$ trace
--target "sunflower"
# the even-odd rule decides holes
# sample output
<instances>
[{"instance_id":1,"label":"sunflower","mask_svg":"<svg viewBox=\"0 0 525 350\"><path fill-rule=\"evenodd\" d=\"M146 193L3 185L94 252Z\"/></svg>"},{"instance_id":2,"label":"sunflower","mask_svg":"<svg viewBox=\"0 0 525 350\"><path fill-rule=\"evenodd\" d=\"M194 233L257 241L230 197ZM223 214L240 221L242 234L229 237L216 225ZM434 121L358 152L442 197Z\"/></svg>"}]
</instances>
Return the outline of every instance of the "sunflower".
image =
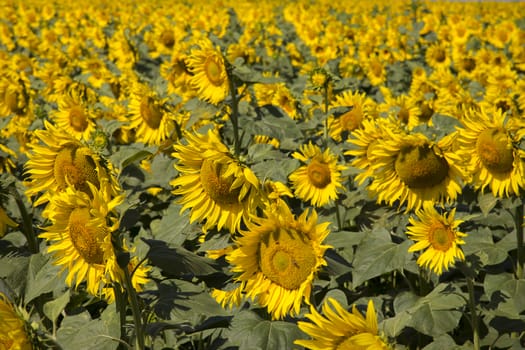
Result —
<instances>
[{"instance_id":1,"label":"sunflower","mask_svg":"<svg viewBox=\"0 0 525 350\"><path fill-rule=\"evenodd\" d=\"M364 93L360 93L357 91L345 91L345 92L335 97L335 101L331 104L330 108L345 107L349 109L339 116L329 115L327 122L329 130L329 134L335 141L340 142L342 141L342 136L360 128L362 121L370 117L369 114L375 103Z\"/></svg>"},{"instance_id":2,"label":"sunflower","mask_svg":"<svg viewBox=\"0 0 525 350\"><path fill-rule=\"evenodd\" d=\"M310 201L315 207L320 207L338 198L338 193L344 187L341 183L341 173L346 167L337 163L337 157L327 148L323 153L320 148L310 142L309 144L300 146L300 152L294 152L291 156L306 164L297 169L289 175L289 179L292 184L296 196L303 201Z\"/></svg>"},{"instance_id":3,"label":"sunflower","mask_svg":"<svg viewBox=\"0 0 525 350\"><path fill-rule=\"evenodd\" d=\"M45 130L36 130L35 135L46 145L35 144L31 146L33 152L29 154L25 167L29 179L26 183L26 195L30 197L42 192L46 192L34 202L35 207L50 200L48 191L60 192L70 186L90 194L89 182L98 188L101 178L107 177L108 172L102 164L100 157L64 131L55 127L50 123L44 120Z\"/></svg>"},{"instance_id":4,"label":"sunflower","mask_svg":"<svg viewBox=\"0 0 525 350\"><path fill-rule=\"evenodd\" d=\"M355 157L351 161L351 166L352 166L362 171L355 176L354 180L358 185L362 185L366 179L373 177L374 171L371 160L374 153L373 149L379 144L381 139L385 138L388 134L384 129L397 130L401 130L399 120L390 118L376 118L378 119L364 120L362 122L362 127L356 130L352 133L352 137L346 141L351 145L352 149L345 151L344 154Z\"/></svg>"},{"instance_id":5,"label":"sunflower","mask_svg":"<svg viewBox=\"0 0 525 350\"><path fill-rule=\"evenodd\" d=\"M69 134L79 140L89 140L90 136L95 131L94 114L76 93L72 93L70 94L65 94L58 99L58 110L52 116L58 128L62 129Z\"/></svg>"},{"instance_id":6,"label":"sunflower","mask_svg":"<svg viewBox=\"0 0 525 350\"><path fill-rule=\"evenodd\" d=\"M284 204L267 211L264 218L257 217L247 224L249 230L241 232L242 236L236 239L235 248L226 254L226 259L232 266L232 272L236 273L235 281L238 283L235 289L227 291L215 291L211 294L224 306L239 305L244 296L258 302L262 307L266 307L273 319L281 319L288 315L298 315L303 299L308 305L312 287L312 283L319 269L327 264L323 256L329 246L321 244L329 233L328 227L329 223L317 224L317 214L314 210L310 216L308 210L302 213L299 217L295 218L288 207Z\"/></svg>"},{"instance_id":7,"label":"sunflower","mask_svg":"<svg viewBox=\"0 0 525 350\"><path fill-rule=\"evenodd\" d=\"M461 157L454 153L453 146L456 133L449 134L437 142L430 141L427 137L420 133L406 134L400 131L396 132L385 129L389 136L379 141L369 158L373 168L374 179L367 189L378 196L377 203L386 202L391 206L398 200L400 205L407 204L406 210L419 209L424 202L441 203L454 201L462 190L461 181L465 174L461 166L462 162Z\"/></svg>"},{"instance_id":8,"label":"sunflower","mask_svg":"<svg viewBox=\"0 0 525 350\"><path fill-rule=\"evenodd\" d=\"M0 349L7 349L30 350L33 348L26 328L26 324L13 305L3 293L0 293Z\"/></svg>"},{"instance_id":9,"label":"sunflower","mask_svg":"<svg viewBox=\"0 0 525 350\"><path fill-rule=\"evenodd\" d=\"M417 260L418 265L430 269L438 275L440 275L455 263L455 260L465 261L464 253L459 246L465 243L462 238L467 234L458 231L457 228L463 222L460 220L454 220L455 208L451 210L448 214L440 215L431 203L427 203L417 213L418 221L412 217L408 218L411 226L408 227L407 236L417 242L409 248L407 252L412 252L424 250Z\"/></svg>"},{"instance_id":10,"label":"sunflower","mask_svg":"<svg viewBox=\"0 0 525 350\"><path fill-rule=\"evenodd\" d=\"M172 155L179 161L174 165L179 175L169 183L175 187L173 194L182 196L177 203L182 204L181 213L190 208L190 222L205 222L202 231L206 232L215 226L220 230L224 227L232 233L239 229L242 221L247 222L260 205L259 190L259 181L252 171L233 157L229 151L227 146L223 144L216 131L210 130L205 134L186 134L187 145L180 143L174 146L175 151Z\"/></svg>"},{"instance_id":11,"label":"sunflower","mask_svg":"<svg viewBox=\"0 0 525 350\"><path fill-rule=\"evenodd\" d=\"M81 283L87 281L86 289L89 293L96 296L101 296L103 287L110 276L115 276L119 274L119 267L116 260L112 242L112 234L118 227L118 221L113 212L116 206L122 202L123 196L113 197L110 183L106 180L100 184L100 189L89 183L91 196L72 187L67 187L65 191L55 193L51 196L51 200L43 212L43 216L51 221L51 225L43 228L45 232L38 236L50 243L47 250L54 255L54 264L62 266L62 271L68 270L66 282L69 286L77 287Z\"/></svg>"},{"instance_id":12,"label":"sunflower","mask_svg":"<svg viewBox=\"0 0 525 350\"><path fill-rule=\"evenodd\" d=\"M352 306L352 312L349 312L340 305L338 301L332 298L327 298L328 301L323 304L322 309L324 316L318 313L312 305L310 308L310 313L305 316L312 322L298 321L298 328L313 338L309 340L295 340L294 344L313 350L385 350L390 349L389 345L383 338L378 335L378 326L373 301L370 300L367 307L366 318L358 311L355 305Z\"/></svg>"},{"instance_id":13,"label":"sunflower","mask_svg":"<svg viewBox=\"0 0 525 350\"><path fill-rule=\"evenodd\" d=\"M194 75L190 78L189 82L198 92L203 99L213 104L217 104L223 101L227 96L229 92L229 82L226 70L224 59L219 49L214 47L210 40L203 40L198 43L198 48L192 49L190 54L186 60L186 64L189 71Z\"/></svg>"},{"instance_id":14,"label":"sunflower","mask_svg":"<svg viewBox=\"0 0 525 350\"><path fill-rule=\"evenodd\" d=\"M162 99L158 97L156 93L147 86L138 82L133 85L130 99L128 107L130 116L130 123L129 128L134 129L136 141L144 143L148 145L159 145L169 138L175 128L175 122L173 117L167 107L167 99Z\"/></svg>"},{"instance_id":15,"label":"sunflower","mask_svg":"<svg viewBox=\"0 0 525 350\"><path fill-rule=\"evenodd\" d=\"M519 138L515 135L517 131L512 118L506 123L506 115L497 107L490 108L480 104L480 109L472 109L467 112L462 120L463 128L459 129L458 141L461 146L457 153L468 162L467 167L471 177L472 184L476 189L481 188L482 192L488 185L495 196L507 197L511 194L519 194L519 190L525 186L525 152L518 147Z\"/></svg>"}]
</instances>

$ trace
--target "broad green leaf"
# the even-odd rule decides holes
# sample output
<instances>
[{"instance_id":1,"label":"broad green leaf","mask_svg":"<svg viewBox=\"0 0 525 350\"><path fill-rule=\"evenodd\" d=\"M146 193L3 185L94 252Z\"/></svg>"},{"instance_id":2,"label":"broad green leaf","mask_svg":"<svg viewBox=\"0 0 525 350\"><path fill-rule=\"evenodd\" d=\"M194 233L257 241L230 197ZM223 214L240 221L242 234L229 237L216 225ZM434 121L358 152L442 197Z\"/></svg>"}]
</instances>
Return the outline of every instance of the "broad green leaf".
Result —
<instances>
[{"instance_id":1,"label":"broad green leaf","mask_svg":"<svg viewBox=\"0 0 525 350\"><path fill-rule=\"evenodd\" d=\"M59 297L51 301L47 302L44 306L43 310L46 316L54 323L57 319L60 314L64 309L68 303L70 299L70 291L68 290Z\"/></svg>"},{"instance_id":2,"label":"broad green leaf","mask_svg":"<svg viewBox=\"0 0 525 350\"><path fill-rule=\"evenodd\" d=\"M520 313L525 310L525 279L515 279L513 275L509 273L501 273L499 274L487 274L484 281L484 288L487 295L491 301L498 304L492 306L497 309L496 315L504 316L515 319L520 319Z\"/></svg>"},{"instance_id":3,"label":"broad green leaf","mask_svg":"<svg viewBox=\"0 0 525 350\"><path fill-rule=\"evenodd\" d=\"M478 195L478 204L484 216L487 216L490 212L496 205L498 201L498 199L497 198L493 196L491 192L483 193L480 192Z\"/></svg>"},{"instance_id":4,"label":"broad green leaf","mask_svg":"<svg viewBox=\"0 0 525 350\"><path fill-rule=\"evenodd\" d=\"M216 263L214 260L200 256L182 247L169 247L164 241L143 239L145 243L149 245L150 248L147 254L147 257L151 265L159 267L165 274L176 277L186 274L192 274L198 276L208 275L217 272Z\"/></svg>"},{"instance_id":5,"label":"broad green leaf","mask_svg":"<svg viewBox=\"0 0 525 350\"><path fill-rule=\"evenodd\" d=\"M116 349L118 345L119 333L115 331L114 326L110 325L115 323L108 320L106 322L101 319L92 319L86 310L80 314L64 317L58 330L57 335L57 341L63 349L110 350Z\"/></svg>"},{"instance_id":6,"label":"broad green leaf","mask_svg":"<svg viewBox=\"0 0 525 350\"><path fill-rule=\"evenodd\" d=\"M470 232L465 239L465 244L461 246L466 255L474 254L478 256L483 265L494 265L503 262L508 256L508 251L515 247L513 235L509 235L497 243L494 243L493 236L493 231L486 227L484 227L476 231Z\"/></svg>"},{"instance_id":7,"label":"broad green leaf","mask_svg":"<svg viewBox=\"0 0 525 350\"><path fill-rule=\"evenodd\" d=\"M295 159L286 158L281 160L270 159L260 162L256 164L251 167L252 170L260 180L269 179L275 181L280 181L287 184L289 174L290 174L300 166L300 162Z\"/></svg>"},{"instance_id":8,"label":"broad green leaf","mask_svg":"<svg viewBox=\"0 0 525 350\"><path fill-rule=\"evenodd\" d=\"M190 224L188 215L182 214L180 212L181 206L173 203L171 203L169 207L163 212L161 219L153 220L150 225L151 233L154 239L163 241L174 246L181 246L185 240L191 239L201 234L200 228L195 224Z\"/></svg>"},{"instance_id":9,"label":"broad green leaf","mask_svg":"<svg viewBox=\"0 0 525 350\"><path fill-rule=\"evenodd\" d=\"M41 253L31 255L27 276L27 280L25 296L25 302L29 302L40 295L52 291L56 288L57 283L62 283L63 279L59 275L60 268L53 264L53 260L49 254L45 255Z\"/></svg>"},{"instance_id":10,"label":"broad green leaf","mask_svg":"<svg viewBox=\"0 0 525 350\"><path fill-rule=\"evenodd\" d=\"M138 145L134 146L129 146L121 149L115 152L111 155L110 160L117 168L121 170L125 168L129 165L135 162L139 162L147 157L152 155L155 151L153 148L149 148L145 146L141 147Z\"/></svg>"},{"instance_id":11,"label":"broad green leaf","mask_svg":"<svg viewBox=\"0 0 525 350\"><path fill-rule=\"evenodd\" d=\"M451 336L447 334L443 334L435 338L434 339L431 344L428 345L423 348L423 350L439 350L448 349L452 350L457 349L457 345L454 340Z\"/></svg>"},{"instance_id":12,"label":"broad green leaf","mask_svg":"<svg viewBox=\"0 0 525 350\"><path fill-rule=\"evenodd\" d=\"M407 250L412 243L409 241L405 241L400 244L396 244L392 242L388 242L372 238L373 239L366 239L358 246L353 263L353 286L354 288L360 285L364 282L370 279L395 270L401 270L408 264L411 258L411 254Z\"/></svg>"},{"instance_id":13,"label":"broad green leaf","mask_svg":"<svg viewBox=\"0 0 525 350\"><path fill-rule=\"evenodd\" d=\"M0 258L0 277L9 287L9 288L19 293L23 293L22 291L27 282L27 272L30 259L24 256L7 256Z\"/></svg>"},{"instance_id":14,"label":"broad green leaf","mask_svg":"<svg viewBox=\"0 0 525 350\"><path fill-rule=\"evenodd\" d=\"M410 316L407 326L411 326L418 331L424 334L435 337L439 336L451 331L456 328L463 313L463 309L466 305L466 299L462 292L451 285L443 284L439 284L434 290L424 297L419 297L413 306L402 312ZM404 316L398 316L403 320Z\"/></svg>"},{"instance_id":15,"label":"broad green leaf","mask_svg":"<svg viewBox=\"0 0 525 350\"><path fill-rule=\"evenodd\" d=\"M300 349L300 347L293 344L294 340L308 338L305 334L300 331L296 324L289 322L264 320L252 311L245 310L240 312L233 318L231 327L228 333L229 342L233 345L237 346L241 349L260 350L291 349Z\"/></svg>"}]
</instances>

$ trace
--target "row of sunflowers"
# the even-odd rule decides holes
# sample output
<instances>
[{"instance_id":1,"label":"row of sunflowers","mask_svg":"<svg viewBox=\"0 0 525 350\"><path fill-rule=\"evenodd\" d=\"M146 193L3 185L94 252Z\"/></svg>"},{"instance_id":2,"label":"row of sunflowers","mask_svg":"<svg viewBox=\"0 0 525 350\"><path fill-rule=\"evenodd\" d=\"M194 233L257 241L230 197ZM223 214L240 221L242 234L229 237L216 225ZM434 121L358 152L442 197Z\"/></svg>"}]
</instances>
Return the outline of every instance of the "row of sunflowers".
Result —
<instances>
[{"instance_id":1,"label":"row of sunflowers","mask_svg":"<svg viewBox=\"0 0 525 350\"><path fill-rule=\"evenodd\" d=\"M146 1L126 0L114 3L98 0L76 2L0 0L0 349L515 349L525 347L525 260L522 198L525 185L525 4L520 2L330 1Z\"/></svg>"}]
</instances>

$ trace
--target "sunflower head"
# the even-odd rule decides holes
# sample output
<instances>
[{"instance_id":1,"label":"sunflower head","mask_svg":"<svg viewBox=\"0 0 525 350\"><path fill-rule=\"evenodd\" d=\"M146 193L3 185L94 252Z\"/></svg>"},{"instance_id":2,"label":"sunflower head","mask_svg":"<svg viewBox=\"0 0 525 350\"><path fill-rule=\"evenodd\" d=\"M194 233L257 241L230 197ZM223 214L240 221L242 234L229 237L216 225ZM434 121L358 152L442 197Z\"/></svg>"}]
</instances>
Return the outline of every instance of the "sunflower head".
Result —
<instances>
[{"instance_id":1,"label":"sunflower head","mask_svg":"<svg viewBox=\"0 0 525 350\"><path fill-rule=\"evenodd\" d=\"M212 103L217 104L224 100L228 94L229 82L224 59L221 52L208 40L199 41L198 47L191 50L191 53L185 61L189 71L194 74L189 81L190 85L195 88L203 99Z\"/></svg>"},{"instance_id":2,"label":"sunflower head","mask_svg":"<svg viewBox=\"0 0 525 350\"><path fill-rule=\"evenodd\" d=\"M408 140L401 145L400 149L395 161L395 170L401 180L410 188L419 188L436 185L442 182L448 173L448 165L446 161L440 154L439 149L424 141L415 139L416 140Z\"/></svg>"},{"instance_id":3,"label":"sunflower head","mask_svg":"<svg viewBox=\"0 0 525 350\"><path fill-rule=\"evenodd\" d=\"M418 265L428 268L438 275L440 275L454 264L456 260L465 260L464 254L459 246L465 243L463 239L466 235L458 230L458 226L463 222L459 220L454 220L455 209L442 215L437 212L432 204L427 203L417 213L418 221L412 217L408 220L411 225L407 231L407 235L413 240L417 242L409 248L408 252L423 251L417 261Z\"/></svg>"},{"instance_id":4,"label":"sunflower head","mask_svg":"<svg viewBox=\"0 0 525 350\"><path fill-rule=\"evenodd\" d=\"M466 165L471 175L471 180L474 187L483 189L489 187L494 195L500 197L516 194L525 186L525 152L518 147L522 126L511 119L507 122L506 113L496 107L489 107L481 105L477 108L468 110L462 120L463 128L459 129L459 135L458 139L461 146L458 151L459 156L466 160Z\"/></svg>"},{"instance_id":5,"label":"sunflower head","mask_svg":"<svg viewBox=\"0 0 525 350\"><path fill-rule=\"evenodd\" d=\"M302 145L299 152L295 152L291 155L305 164L294 171L289 177L295 191L296 196L301 199L307 201L311 201L314 206L322 206L337 198L338 194L342 187L341 180L341 172L346 167L338 164L336 156L328 149L323 152L318 146L311 144Z\"/></svg>"},{"instance_id":6,"label":"sunflower head","mask_svg":"<svg viewBox=\"0 0 525 350\"><path fill-rule=\"evenodd\" d=\"M301 339L294 342L296 344L312 350L329 349L354 350L374 349L381 350L387 350L391 348L389 344L378 333L377 317L372 299L368 302L366 317L361 314L353 304L351 313L341 306L338 301L332 298L328 298L324 303L322 307L322 312L324 315L318 313L314 306L310 306L310 313L305 316L312 322L299 321L298 326L303 332L309 335L313 339L305 340Z\"/></svg>"},{"instance_id":7,"label":"sunflower head","mask_svg":"<svg viewBox=\"0 0 525 350\"><path fill-rule=\"evenodd\" d=\"M236 240L236 247L227 253L226 259L232 264L232 271L238 274L236 278L239 287L223 293L215 292L219 302L225 304L238 303L242 294L252 299L256 300L261 306L266 307L274 319L280 319L289 314L294 315L298 313L303 300L309 304L312 282L317 272L326 262L323 257L326 250L329 246L321 244L328 234L328 223L318 224L315 210L311 215L306 211L297 220L292 214L289 208L282 202L266 211L266 217L254 219L253 223L248 223L248 231L242 231L242 236Z\"/></svg>"},{"instance_id":8,"label":"sunflower head","mask_svg":"<svg viewBox=\"0 0 525 350\"><path fill-rule=\"evenodd\" d=\"M32 347L29 334L27 330L28 328L24 319L20 314L19 310L8 300L7 296L0 292L0 349L11 349L30 350L34 347Z\"/></svg>"}]
</instances>

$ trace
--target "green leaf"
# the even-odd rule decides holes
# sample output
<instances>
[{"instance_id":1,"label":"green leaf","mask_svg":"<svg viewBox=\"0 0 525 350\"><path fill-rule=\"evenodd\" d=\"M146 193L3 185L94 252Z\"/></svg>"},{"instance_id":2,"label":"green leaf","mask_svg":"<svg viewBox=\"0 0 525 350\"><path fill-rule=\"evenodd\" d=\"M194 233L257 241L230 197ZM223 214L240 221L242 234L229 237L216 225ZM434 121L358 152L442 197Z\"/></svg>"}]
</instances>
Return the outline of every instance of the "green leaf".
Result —
<instances>
[{"instance_id":1,"label":"green leaf","mask_svg":"<svg viewBox=\"0 0 525 350\"><path fill-rule=\"evenodd\" d=\"M492 306L497 309L496 315L504 316L515 319L520 319L520 313L525 310L525 279L515 279L511 273L501 273L496 275L490 274L486 275L484 282L485 293L496 304Z\"/></svg>"},{"instance_id":2,"label":"green leaf","mask_svg":"<svg viewBox=\"0 0 525 350\"><path fill-rule=\"evenodd\" d=\"M480 258L480 260L483 265L495 265L500 263L507 259L509 250L515 249L515 242L514 235L508 235L502 240L495 244L493 238L493 231L486 227L470 233L465 238L465 245L461 245L466 255L474 254Z\"/></svg>"},{"instance_id":3,"label":"green leaf","mask_svg":"<svg viewBox=\"0 0 525 350\"><path fill-rule=\"evenodd\" d=\"M390 241L385 241L380 238L368 237L358 246L353 263L353 278L352 282L354 288L360 285L364 282L370 279L395 270L401 270L411 261L411 254L408 253L408 248L412 243L407 240L400 244L396 244Z\"/></svg>"},{"instance_id":4,"label":"green leaf","mask_svg":"<svg viewBox=\"0 0 525 350\"><path fill-rule=\"evenodd\" d=\"M447 334L444 334L434 339L432 343L424 347L423 350L437 350L448 349L452 350L457 348L457 344L455 343L454 339Z\"/></svg>"},{"instance_id":5,"label":"green leaf","mask_svg":"<svg viewBox=\"0 0 525 350\"><path fill-rule=\"evenodd\" d=\"M63 349L112 350L117 348L119 336L117 326L117 333L114 326L115 322L110 319L115 319L116 315L110 316L106 316L107 320L99 319L92 319L87 311L85 311L79 314L71 316L67 316L63 319L57 334L57 341Z\"/></svg>"},{"instance_id":6,"label":"green leaf","mask_svg":"<svg viewBox=\"0 0 525 350\"><path fill-rule=\"evenodd\" d=\"M490 193L491 192L485 193L479 192L478 197L478 204L485 218L496 205L498 201L499 200Z\"/></svg>"},{"instance_id":7,"label":"green leaf","mask_svg":"<svg viewBox=\"0 0 525 350\"><path fill-rule=\"evenodd\" d=\"M44 306L43 310L46 316L54 323L55 323L57 319L60 314L64 309L68 303L70 299L70 291L68 290L59 297L51 301L47 302Z\"/></svg>"},{"instance_id":8,"label":"green leaf","mask_svg":"<svg viewBox=\"0 0 525 350\"><path fill-rule=\"evenodd\" d=\"M137 145L135 146L130 146L123 148L116 152L111 155L110 160L117 168L121 170L125 168L131 164L142 160L152 155L155 150L153 149L148 150L146 146L141 147Z\"/></svg>"},{"instance_id":9,"label":"green leaf","mask_svg":"<svg viewBox=\"0 0 525 350\"><path fill-rule=\"evenodd\" d=\"M256 164L251 167L252 170L256 175L259 179L270 179L274 181L280 181L287 184L288 175L298 168L300 164L298 160L294 159L285 158L280 160L270 159L260 162Z\"/></svg>"},{"instance_id":10,"label":"green leaf","mask_svg":"<svg viewBox=\"0 0 525 350\"><path fill-rule=\"evenodd\" d=\"M418 297L412 306L407 308L399 314L396 309L396 317L406 325L412 327L422 333L433 337L437 337L455 329L463 313L462 311L466 303L466 298L461 291L457 290L454 286L447 284L439 284L432 292L423 297ZM408 319L403 314L409 315Z\"/></svg>"},{"instance_id":11,"label":"green leaf","mask_svg":"<svg viewBox=\"0 0 525 350\"><path fill-rule=\"evenodd\" d=\"M30 259L27 257L15 256L17 257L8 256L0 258L0 279L8 285L10 289L20 294L27 282L27 272Z\"/></svg>"},{"instance_id":12,"label":"green leaf","mask_svg":"<svg viewBox=\"0 0 525 350\"><path fill-rule=\"evenodd\" d=\"M306 335L301 332L295 323L280 321L274 321L264 320L252 311L243 310L233 318L231 327L228 333L229 342L233 345L237 346L241 349L262 350L287 349L300 349L292 343L297 339L305 339Z\"/></svg>"},{"instance_id":13,"label":"green leaf","mask_svg":"<svg viewBox=\"0 0 525 350\"><path fill-rule=\"evenodd\" d=\"M159 267L165 274L176 277L186 274L191 274L198 276L210 275L218 271L217 264L213 259L200 256L182 247L169 247L165 242L156 240L142 239L150 248L147 254L147 257L151 265Z\"/></svg>"},{"instance_id":14,"label":"green leaf","mask_svg":"<svg viewBox=\"0 0 525 350\"><path fill-rule=\"evenodd\" d=\"M60 271L59 267L52 264L53 261L50 255L42 255L42 253L38 253L31 256L27 275L27 280L25 296L25 303L29 302L41 295L52 291L56 288L57 282L62 281L62 279L57 277Z\"/></svg>"},{"instance_id":15,"label":"green leaf","mask_svg":"<svg viewBox=\"0 0 525 350\"><path fill-rule=\"evenodd\" d=\"M169 207L164 211L162 213L162 218L160 219L153 220L150 225L152 235L154 239L164 241L170 245L177 246L181 246L185 241L201 234L201 230L194 224L190 224L188 215L180 214L181 206L171 203Z\"/></svg>"}]
</instances>

